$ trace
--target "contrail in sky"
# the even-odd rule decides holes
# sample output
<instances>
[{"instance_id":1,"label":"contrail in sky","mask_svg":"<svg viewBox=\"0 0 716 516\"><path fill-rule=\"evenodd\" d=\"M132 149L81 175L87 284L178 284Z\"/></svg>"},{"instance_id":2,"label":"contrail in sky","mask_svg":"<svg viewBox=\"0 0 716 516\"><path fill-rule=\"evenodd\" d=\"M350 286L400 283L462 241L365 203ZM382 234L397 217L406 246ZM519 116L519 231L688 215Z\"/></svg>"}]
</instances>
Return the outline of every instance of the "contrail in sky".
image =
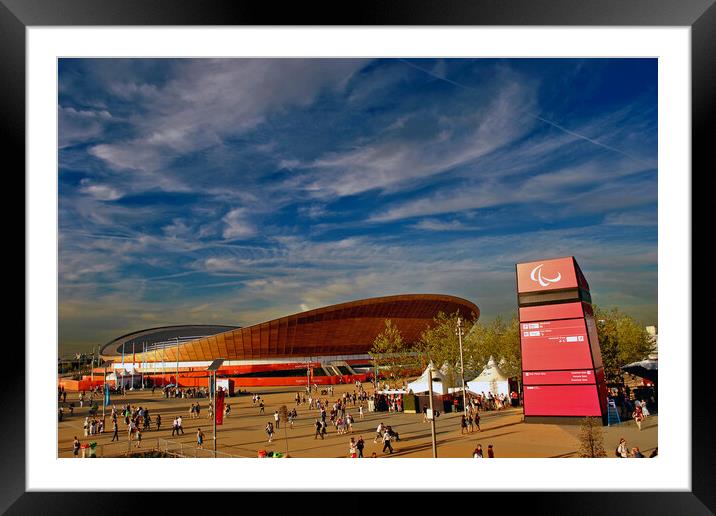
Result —
<instances>
[{"instance_id":1,"label":"contrail in sky","mask_svg":"<svg viewBox=\"0 0 716 516\"><path fill-rule=\"evenodd\" d=\"M584 135L568 129L558 124L533 113L523 112L527 115L577 138L581 139L608 150L618 153L636 161L652 166L653 165L643 160L633 156L621 150L602 143ZM471 91L480 92L477 88L462 84L438 75L429 70L416 65L403 58L398 59L409 66L440 80L461 88Z\"/></svg>"}]
</instances>

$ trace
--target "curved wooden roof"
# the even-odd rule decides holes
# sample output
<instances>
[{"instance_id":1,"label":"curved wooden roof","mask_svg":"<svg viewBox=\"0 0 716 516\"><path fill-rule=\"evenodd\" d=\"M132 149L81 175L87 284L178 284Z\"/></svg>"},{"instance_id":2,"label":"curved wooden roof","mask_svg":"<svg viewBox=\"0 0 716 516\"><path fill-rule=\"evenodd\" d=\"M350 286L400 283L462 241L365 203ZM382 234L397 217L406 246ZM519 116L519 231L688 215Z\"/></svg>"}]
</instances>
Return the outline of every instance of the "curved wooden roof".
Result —
<instances>
[{"instance_id":1,"label":"curved wooden roof","mask_svg":"<svg viewBox=\"0 0 716 516\"><path fill-rule=\"evenodd\" d=\"M450 314L457 312L465 318L475 319L479 318L479 309L474 303L454 296L430 294L407 294L358 300L298 313L248 327L239 328L178 345L179 361L202 361L223 358L229 360L254 360L286 357L364 354L371 348L375 337L385 328L385 319L390 319L399 329L405 341L409 343L417 342L422 332L428 327L439 312ZM163 351L163 361L176 361L177 346ZM146 360L150 362L154 361L154 353L147 353ZM136 353L137 362L142 360L141 353Z\"/></svg>"}]
</instances>

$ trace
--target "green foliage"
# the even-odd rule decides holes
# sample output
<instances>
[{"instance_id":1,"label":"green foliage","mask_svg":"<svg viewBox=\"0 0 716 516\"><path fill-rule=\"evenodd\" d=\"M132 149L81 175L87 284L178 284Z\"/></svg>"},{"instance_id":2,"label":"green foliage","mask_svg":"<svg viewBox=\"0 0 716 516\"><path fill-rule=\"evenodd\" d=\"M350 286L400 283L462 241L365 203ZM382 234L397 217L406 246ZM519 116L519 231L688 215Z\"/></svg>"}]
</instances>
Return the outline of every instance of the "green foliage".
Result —
<instances>
[{"instance_id":1,"label":"green foliage","mask_svg":"<svg viewBox=\"0 0 716 516\"><path fill-rule=\"evenodd\" d=\"M579 439L580 443L579 456L583 458L591 458L608 457L604 448L604 438L601 419L588 417L583 419L580 424Z\"/></svg>"},{"instance_id":2,"label":"green foliage","mask_svg":"<svg viewBox=\"0 0 716 516\"><path fill-rule=\"evenodd\" d=\"M376 365L383 374L395 381L399 381L403 378L405 371L417 367L417 362L416 353L403 339L399 329L393 324L391 320L385 320L385 329L376 337L370 350L369 354Z\"/></svg>"},{"instance_id":3,"label":"green foliage","mask_svg":"<svg viewBox=\"0 0 716 516\"><path fill-rule=\"evenodd\" d=\"M595 318L600 344L601 353L607 383L622 383L623 375L621 367L629 363L646 359L654 346L652 339L644 327L631 317L623 313L617 307L607 310L594 306Z\"/></svg>"},{"instance_id":4,"label":"green foliage","mask_svg":"<svg viewBox=\"0 0 716 516\"><path fill-rule=\"evenodd\" d=\"M491 355L499 366L503 373L511 377L519 377L521 373L521 355L520 346L519 323L517 316L513 315L507 323L500 315L487 324L476 323L466 337L465 348L465 354L466 366L476 371L482 371Z\"/></svg>"},{"instance_id":5,"label":"green foliage","mask_svg":"<svg viewBox=\"0 0 716 516\"><path fill-rule=\"evenodd\" d=\"M453 385L458 385L457 381L460 377L460 359L459 338L457 332L457 320L460 313L446 314L440 311L430 326L422 334L417 348L422 361L425 365L431 361L439 368L444 364L448 363L448 377L446 381ZM466 356L466 338L470 333L474 324L474 318L466 320L463 317L463 355ZM466 371L469 365L465 363Z\"/></svg>"}]
</instances>

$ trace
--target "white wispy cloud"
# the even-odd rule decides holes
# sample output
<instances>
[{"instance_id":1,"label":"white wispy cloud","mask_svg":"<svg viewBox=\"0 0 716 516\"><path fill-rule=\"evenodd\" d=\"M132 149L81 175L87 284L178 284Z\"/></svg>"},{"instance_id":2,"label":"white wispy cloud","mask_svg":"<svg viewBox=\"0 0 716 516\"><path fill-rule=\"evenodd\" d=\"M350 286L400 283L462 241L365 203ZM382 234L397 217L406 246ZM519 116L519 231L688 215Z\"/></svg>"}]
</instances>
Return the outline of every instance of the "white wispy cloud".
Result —
<instances>
[{"instance_id":1,"label":"white wispy cloud","mask_svg":"<svg viewBox=\"0 0 716 516\"><path fill-rule=\"evenodd\" d=\"M245 238L253 236L256 232L255 227L247 221L247 210L244 208L236 208L229 211L223 218L225 225L225 227L222 233L223 238L228 240Z\"/></svg>"},{"instance_id":2,"label":"white wispy cloud","mask_svg":"<svg viewBox=\"0 0 716 516\"><path fill-rule=\"evenodd\" d=\"M512 143L529 132L535 120L519 115L523 111L534 106L535 90L510 75L503 80L494 99L463 116L450 117L434 116L429 127L430 136L426 138L414 138L404 123L395 126L394 131L383 140L374 142L343 152L333 152L303 166L308 171L288 180L288 187L304 189L319 198L329 198L352 195L375 189L392 192L405 188L415 188L415 182L439 174L477 159Z\"/></svg>"}]
</instances>

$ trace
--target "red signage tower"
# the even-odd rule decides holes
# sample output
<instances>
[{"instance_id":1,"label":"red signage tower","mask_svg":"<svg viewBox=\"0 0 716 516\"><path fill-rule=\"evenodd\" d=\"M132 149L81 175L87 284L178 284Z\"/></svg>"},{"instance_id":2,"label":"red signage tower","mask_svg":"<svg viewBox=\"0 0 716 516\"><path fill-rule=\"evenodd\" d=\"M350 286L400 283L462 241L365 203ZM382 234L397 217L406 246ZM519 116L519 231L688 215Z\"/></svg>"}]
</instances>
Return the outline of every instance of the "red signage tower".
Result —
<instances>
[{"instance_id":1,"label":"red signage tower","mask_svg":"<svg viewBox=\"0 0 716 516\"><path fill-rule=\"evenodd\" d=\"M516 268L523 378L525 422L574 423L587 416L600 417L605 423L607 408L605 379L588 283L573 256L518 264Z\"/></svg>"}]
</instances>

